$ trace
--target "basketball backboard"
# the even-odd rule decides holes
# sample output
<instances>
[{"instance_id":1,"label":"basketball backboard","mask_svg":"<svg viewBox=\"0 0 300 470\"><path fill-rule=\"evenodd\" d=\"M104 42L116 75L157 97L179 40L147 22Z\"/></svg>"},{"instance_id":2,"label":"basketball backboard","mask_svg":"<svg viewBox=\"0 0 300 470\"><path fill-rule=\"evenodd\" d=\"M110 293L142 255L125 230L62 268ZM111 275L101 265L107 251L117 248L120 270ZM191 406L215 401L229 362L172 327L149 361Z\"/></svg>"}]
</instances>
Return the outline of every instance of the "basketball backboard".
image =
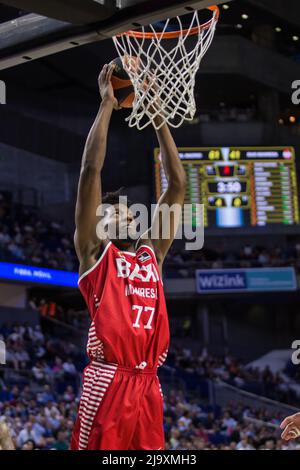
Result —
<instances>
[{"instance_id":1,"label":"basketball backboard","mask_svg":"<svg viewBox=\"0 0 300 470\"><path fill-rule=\"evenodd\" d=\"M32 12L15 20L0 24L0 70L4 69L68 49L109 38L119 33L171 17L184 15L190 8L199 10L215 4L224 3L224 0L92 0L45 0L41 2L37 0L6 0L2 3Z\"/></svg>"}]
</instances>

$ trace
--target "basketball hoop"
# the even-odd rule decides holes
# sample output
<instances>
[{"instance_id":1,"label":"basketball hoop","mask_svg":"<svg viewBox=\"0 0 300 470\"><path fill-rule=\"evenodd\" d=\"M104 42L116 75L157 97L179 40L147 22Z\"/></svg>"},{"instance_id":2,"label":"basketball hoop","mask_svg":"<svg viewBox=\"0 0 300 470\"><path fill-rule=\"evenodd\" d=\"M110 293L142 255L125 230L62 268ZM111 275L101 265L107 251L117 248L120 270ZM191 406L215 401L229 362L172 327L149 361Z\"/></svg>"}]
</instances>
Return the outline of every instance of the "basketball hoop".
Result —
<instances>
[{"instance_id":1,"label":"basketball hoop","mask_svg":"<svg viewBox=\"0 0 300 470\"><path fill-rule=\"evenodd\" d=\"M176 31L169 31L171 19L165 21L162 32L157 31L154 25L149 25L147 32L145 26L138 31L130 31L114 36L113 40L123 65L131 80L135 91L135 97L131 114L127 119L130 127L136 126L140 131L152 123L157 130L166 123L173 127L178 127L186 120L193 120L196 110L194 95L195 78L202 59L212 42L219 16L219 7L212 6L208 8L212 14L211 19L205 23L200 24L199 11L193 11L190 25L188 29L183 29L181 17L175 17L179 27ZM134 58L133 62L129 58Z\"/></svg>"}]
</instances>

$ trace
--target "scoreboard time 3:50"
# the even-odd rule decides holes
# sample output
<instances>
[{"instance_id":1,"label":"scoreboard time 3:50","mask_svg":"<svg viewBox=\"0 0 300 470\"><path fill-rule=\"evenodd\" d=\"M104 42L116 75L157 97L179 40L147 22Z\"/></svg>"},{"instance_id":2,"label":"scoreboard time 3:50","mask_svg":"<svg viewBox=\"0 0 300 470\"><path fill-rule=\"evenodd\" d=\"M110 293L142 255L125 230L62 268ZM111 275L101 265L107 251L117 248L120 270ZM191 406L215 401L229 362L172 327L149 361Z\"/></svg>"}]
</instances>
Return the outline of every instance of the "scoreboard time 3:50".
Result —
<instances>
[{"instance_id":1,"label":"scoreboard time 3:50","mask_svg":"<svg viewBox=\"0 0 300 470\"><path fill-rule=\"evenodd\" d=\"M215 148L179 148L179 154L185 169L187 177L187 187L185 203L199 203L204 205L204 227L232 227L265 226L273 224L292 225L299 222L297 179L295 167L295 152L293 147L219 147ZM160 161L159 149L155 149L156 194L158 199L167 186L167 180ZM193 219L193 225L201 224L200 220Z\"/></svg>"}]
</instances>

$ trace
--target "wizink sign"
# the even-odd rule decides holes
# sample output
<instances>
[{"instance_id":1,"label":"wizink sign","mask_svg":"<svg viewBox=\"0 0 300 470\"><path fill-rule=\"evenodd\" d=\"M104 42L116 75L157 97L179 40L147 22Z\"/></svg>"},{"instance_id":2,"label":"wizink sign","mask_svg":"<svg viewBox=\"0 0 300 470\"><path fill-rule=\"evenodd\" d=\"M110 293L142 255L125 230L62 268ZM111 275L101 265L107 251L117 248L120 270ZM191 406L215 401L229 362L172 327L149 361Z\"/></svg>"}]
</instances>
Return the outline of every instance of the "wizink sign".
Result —
<instances>
[{"instance_id":1,"label":"wizink sign","mask_svg":"<svg viewBox=\"0 0 300 470\"><path fill-rule=\"evenodd\" d=\"M4 81L0 80L0 104L6 104L6 85Z\"/></svg>"},{"instance_id":2,"label":"wizink sign","mask_svg":"<svg viewBox=\"0 0 300 470\"><path fill-rule=\"evenodd\" d=\"M196 270L196 289L199 294L239 292L247 292L292 291L297 289L297 285L295 272L293 268L286 267L284 268L252 268L229 270L231 269L207 270Z\"/></svg>"},{"instance_id":3,"label":"wizink sign","mask_svg":"<svg viewBox=\"0 0 300 470\"><path fill-rule=\"evenodd\" d=\"M2 365L6 364L6 346L4 341L2 340L0 340L0 365Z\"/></svg>"}]
</instances>

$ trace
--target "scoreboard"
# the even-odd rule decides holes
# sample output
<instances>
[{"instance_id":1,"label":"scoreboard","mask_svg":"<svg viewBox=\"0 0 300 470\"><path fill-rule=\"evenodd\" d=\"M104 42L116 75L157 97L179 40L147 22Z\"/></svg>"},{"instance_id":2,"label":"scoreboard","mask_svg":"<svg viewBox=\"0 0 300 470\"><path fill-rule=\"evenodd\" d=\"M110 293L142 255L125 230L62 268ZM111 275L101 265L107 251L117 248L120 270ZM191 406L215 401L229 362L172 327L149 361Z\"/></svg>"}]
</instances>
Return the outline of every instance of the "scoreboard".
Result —
<instances>
[{"instance_id":1,"label":"scoreboard","mask_svg":"<svg viewBox=\"0 0 300 470\"><path fill-rule=\"evenodd\" d=\"M271 226L274 224L291 225L299 223L297 180L295 165L295 152L293 147L217 147L215 148L178 148L179 154L187 175L187 188L185 198L185 204L203 204L204 213L201 220L195 216L192 220L192 225L197 225L204 222L204 227L221 227ZM161 158L159 149L155 149L155 164L156 194L157 200L167 187L167 180L161 164Z\"/></svg>"}]
</instances>

